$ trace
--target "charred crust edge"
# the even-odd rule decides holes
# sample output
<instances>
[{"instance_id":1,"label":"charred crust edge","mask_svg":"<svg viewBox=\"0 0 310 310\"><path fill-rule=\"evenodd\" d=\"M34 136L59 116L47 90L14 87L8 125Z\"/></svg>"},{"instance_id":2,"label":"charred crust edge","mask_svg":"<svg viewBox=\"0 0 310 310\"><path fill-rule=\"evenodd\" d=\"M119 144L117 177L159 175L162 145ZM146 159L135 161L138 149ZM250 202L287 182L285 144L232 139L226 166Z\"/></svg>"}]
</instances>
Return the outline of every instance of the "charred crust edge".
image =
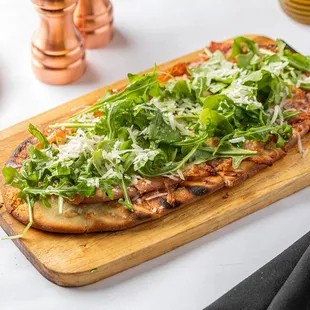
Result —
<instances>
[{"instance_id":1,"label":"charred crust edge","mask_svg":"<svg viewBox=\"0 0 310 310\"><path fill-rule=\"evenodd\" d=\"M12 154L9 158L5 165L8 166L13 166L13 168L16 164L15 158L20 158L20 153L30 144L35 144L35 141L33 137L29 137L26 139L18 145ZM26 157L25 158L26 160Z\"/></svg>"},{"instance_id":2,"label":"charred crust edge","mask_svg":"<svg viewBox=\"0 0 310 310\"><path fill-rule=\"evenodd\" d=\"M169 209L173 209L178 207L183 203L177 200L174 201L173 204L168 203L167 199L166 198L162 198L161 200L160 198L160 204L166 208Z\"/></svg>"},{"instance_id":3,"label":"charred crust edge","mask_svg":"<svg viewBox=\"0 0 310 310\"><path fill-rule=\"evenodd\" d=\"M193 187L188 187L188 189L193 195L198 196L203 196L209 193L209 189L207 187L201 186L191 186Z\"/></svg>"},{"instance_id":4,"label":"charred crust edge","mask_svg":"<svg viewBox=\"0 0 310 310\"><path fill-rule=\"evenodd\" d=\"M150 219L152 216L152 214L150 213L143 212L139 211L135 211L134 214L134 215L136 219L141 221Z\"/></svg>"}]
</instances>

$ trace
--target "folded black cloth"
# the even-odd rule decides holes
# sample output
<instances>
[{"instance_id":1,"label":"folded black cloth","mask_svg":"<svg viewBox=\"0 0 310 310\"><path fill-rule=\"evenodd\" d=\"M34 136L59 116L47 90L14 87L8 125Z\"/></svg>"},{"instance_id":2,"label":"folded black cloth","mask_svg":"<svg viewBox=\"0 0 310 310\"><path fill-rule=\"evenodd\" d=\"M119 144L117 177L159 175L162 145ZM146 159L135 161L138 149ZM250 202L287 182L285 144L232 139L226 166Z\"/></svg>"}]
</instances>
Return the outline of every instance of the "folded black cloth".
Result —
<instances>
[{"instance_id":1,"label":"folded black cloth","mask_svg":"<svg viewBox=\"0 0 310 310\"><path fill-rule=\"evenodd\" d=\"M309 232L283 252L232 289L206 308L205 310L292 310L310 310L310 232Z\"/></svg>"}]
</instances>

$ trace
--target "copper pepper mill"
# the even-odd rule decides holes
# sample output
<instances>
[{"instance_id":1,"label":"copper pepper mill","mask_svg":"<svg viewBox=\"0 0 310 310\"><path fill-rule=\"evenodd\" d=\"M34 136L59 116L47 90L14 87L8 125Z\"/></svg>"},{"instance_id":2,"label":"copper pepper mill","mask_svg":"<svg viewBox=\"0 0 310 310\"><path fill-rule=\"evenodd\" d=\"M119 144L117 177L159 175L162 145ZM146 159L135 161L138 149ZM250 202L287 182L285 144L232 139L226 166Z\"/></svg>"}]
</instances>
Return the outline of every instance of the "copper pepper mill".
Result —
<instances>
[{"instance_id":1,"label":"copper pepper mill","mask_svg":"<svg viewBox=\"0 0 310 310\"><path fill-rule=\"evenodd\" d=\"M46 83L59 85L72 83L83 75L86 67L85 58L85 50L83 37L76 28L73 21L73 12L76 6L77 0L32 0L33 3L41 18L40 26L35 33L32 40L32 64L33 70L38 79Z\"/></svg>"},{"instance_id":2,"label":"copper pepper mill","mask_svg":"<svg viewBox=\"0 0 310 310\"><path fill-rule=\"evenodd\" d=\"M109 0L79 0L76 8L74 12L74 20L75 24L84 37L85 41L86 48L91 49L101 47L105 45L110 42L113 36L114 29L113 24L113 12L112 5Z\"/></svg>"}]
</instances>

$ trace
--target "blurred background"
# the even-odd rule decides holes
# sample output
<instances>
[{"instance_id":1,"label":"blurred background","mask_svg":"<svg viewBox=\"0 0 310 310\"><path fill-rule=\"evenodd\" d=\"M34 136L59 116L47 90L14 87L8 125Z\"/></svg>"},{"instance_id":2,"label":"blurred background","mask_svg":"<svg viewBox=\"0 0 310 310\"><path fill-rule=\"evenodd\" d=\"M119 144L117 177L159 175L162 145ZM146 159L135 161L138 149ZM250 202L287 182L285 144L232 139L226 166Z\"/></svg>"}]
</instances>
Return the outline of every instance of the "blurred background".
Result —
<instances>
[{"instance_id":1,"label":"blurred background","mask_svg":"<svg viewBox=\"0 0 310 310\"><path fill-rule=\"evenodd\" d=\"M307 39L309 32L308 26L300 24L289 18L282 10L277 0L158 0L154 1L130 0L111 0L114 8L115 35L113 41L105 47L93 50L87 50L87 70L81 79L73 84L65 86L56 86L46 85L37 80L31 71L31 58L30 47L32 35L39 24L39 18L30 1L20 0L1 0L0 21L1 36L0 69L0 130L36 114L124 77L129 72L138 72L150 67L155 63L159 64L203 47L208 44L210 40L219 41L227 38L244 34L262 34L275 38L279 37L287 41L299 51L310 55L310 45Z\"/></svg>"},{"instance_id":2,"label":"blurred background","mask_svg":"<svg viewBox=\"0 0 310 310\"><path fill-rule=\"evenodd\" d=\"M115 35L113 41L105 47L93 50L87 50L87 70L80 80L71 85L61 86L46 85L36 79L31 70L31 54L30 47L32 35L39 25L39 17L30 1L20 0L1 0L0 26L1 32L0 73L0 129L4 128L93 90L122 78L129 72L138 72L150 67L155 63L159 64L203 47L208 44L210 40L219 41L234 36L245 34L260 34L269 36L273 38L282 38L302 53L310 54L310 45L308 40L309 30L308 26L300 24L289 18L282 10L277 0L160 0L153 1L131 0L112 0L114 11Z\"/></svg>"}]
</instances>

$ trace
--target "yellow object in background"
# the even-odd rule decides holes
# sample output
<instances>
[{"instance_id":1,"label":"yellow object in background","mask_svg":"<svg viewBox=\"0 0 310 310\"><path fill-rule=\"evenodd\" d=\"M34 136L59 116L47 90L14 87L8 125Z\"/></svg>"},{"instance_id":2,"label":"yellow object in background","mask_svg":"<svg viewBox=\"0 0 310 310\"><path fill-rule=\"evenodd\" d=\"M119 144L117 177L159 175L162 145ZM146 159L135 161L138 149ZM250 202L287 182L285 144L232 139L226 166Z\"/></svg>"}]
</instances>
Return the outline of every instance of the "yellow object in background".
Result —
<instances>
[{"instance_id":1,"label":"yellow object in background","mask_svg":"<svg viewBox=\"0 0 310 310\"><path fill-rule=\"evenodd\" d=\"M310 24L310 0L279 0L282 8L287 14L289 16L295 20L301 23L308 24Z\"/></svg>"}]
</instances>

